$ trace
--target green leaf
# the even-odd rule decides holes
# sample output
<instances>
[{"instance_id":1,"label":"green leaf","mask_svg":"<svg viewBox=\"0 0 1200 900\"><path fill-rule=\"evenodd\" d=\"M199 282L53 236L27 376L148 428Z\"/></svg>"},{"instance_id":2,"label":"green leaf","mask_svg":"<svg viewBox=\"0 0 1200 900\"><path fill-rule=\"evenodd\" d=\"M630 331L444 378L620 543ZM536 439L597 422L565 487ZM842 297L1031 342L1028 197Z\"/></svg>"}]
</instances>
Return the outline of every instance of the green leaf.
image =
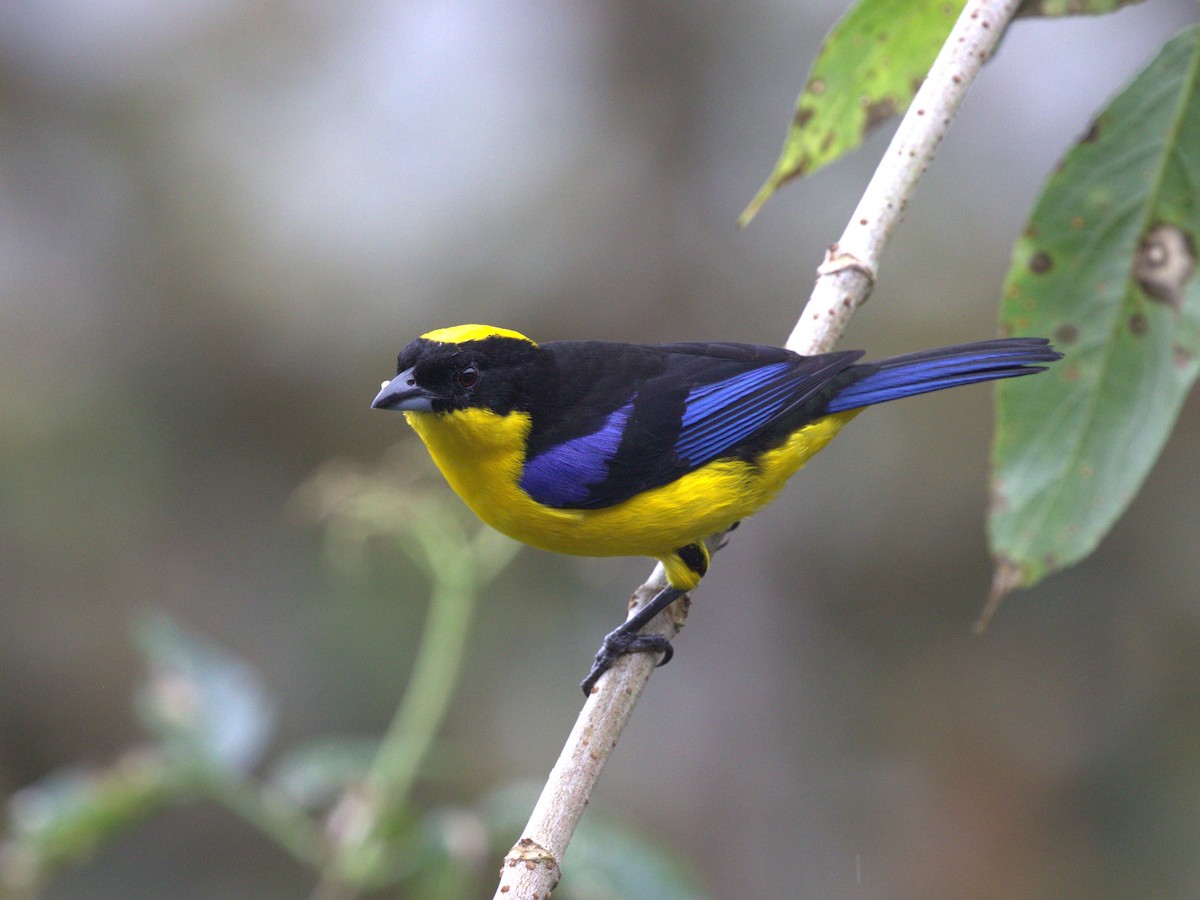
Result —
<instances>
[{"instance_id":1,"label":"green leaf","mask_svg":"<svg viewBox=\"0 0 1200 900\"><path fill-rule=\"evenodd\" d=\"M869 131L907 109L965 4L965 0L861 0L836 25L825 40L797 104L776 168L739 218L739 226L746 226L770 196L786 181L809 174L860 145Z\"/></svg>"},{"instance_id":2,"label":"green leaf","mask_svg":"<svg viewBox=\"0 0 1200 900\"><path fill-rule=\"evenodd\" d=\"M1067 357L1045 374L999 384L990 537L997 571L992 600L1014 587L1030 585L1090 553L1135 495L1166 440L1200 368L1200 282L1194 277L1196 240L1200 225L1200 28L1192 26L1168 42L1157 59L1113 100L1047 183L1024 236L1017 243L1001 310L1005 332L1048 336Z\"/></svg>"},{"instance_id":3,"label":"green leaf","mask_svg":"<svg viewBox=\"0 0 1200 900\"><path fill-rule=\"evenodd\" d=\"M259 760L272 731L274 713L265 688L255 670L217 646L189 634L164 616L144 618L136 628L138 641L150 669L150 679L139 692L136 706L146 728L160 740L165 750L196 762L241 772L248 770Z\"/></svg>"},{"instance_id":4,"label":"green leaf","mask_svg":"<svg viewBox=\"0 0 1200 900\"><path fill-rule=\"evenodd\" d=\"M1141 3L1145 0L1025 0L1018 9L1016 15L1020 17L1031 17L1035 16L1054 17L1058 16L1100 14L1112 12L1122 7Z\"/></svg>"}]
</instances>

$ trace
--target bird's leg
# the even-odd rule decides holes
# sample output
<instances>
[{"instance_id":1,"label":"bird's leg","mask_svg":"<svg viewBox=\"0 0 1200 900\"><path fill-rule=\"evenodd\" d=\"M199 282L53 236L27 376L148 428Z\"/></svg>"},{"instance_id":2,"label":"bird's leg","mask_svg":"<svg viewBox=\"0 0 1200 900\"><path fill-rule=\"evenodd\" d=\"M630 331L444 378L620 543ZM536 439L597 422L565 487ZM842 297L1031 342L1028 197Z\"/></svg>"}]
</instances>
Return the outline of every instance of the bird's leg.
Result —
<instances>
[{"instance_id":1,"label":"bird's leg","mask_svg":"<svg viewBox=\"0 0 1200 900\"><path fill-rule=\"evenodd\" d=\"M673 602L688 592L667 585L632 616L605 637L590 672L581 684L585 696L589 695L601 675L622 655L634 652L664 653L658 665L665 665L673 656L673 649L667 637L657 634L643 635L638 633L648 622Z\"/></svg>"}]
</instances>

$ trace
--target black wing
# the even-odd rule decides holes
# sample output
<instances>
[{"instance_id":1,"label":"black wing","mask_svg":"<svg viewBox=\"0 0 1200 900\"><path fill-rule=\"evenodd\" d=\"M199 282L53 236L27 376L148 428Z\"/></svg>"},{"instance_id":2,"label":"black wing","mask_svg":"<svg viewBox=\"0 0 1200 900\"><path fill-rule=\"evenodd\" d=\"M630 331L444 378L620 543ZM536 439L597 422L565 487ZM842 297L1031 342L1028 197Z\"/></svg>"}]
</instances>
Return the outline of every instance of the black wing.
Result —
<instances>
[{"instance_id":1,"label":"black wing","mask_svg":"<svg viewBox=\"0 0 1200 900\"><path fill-rule=\"evenodd\" d=\"M600 508L615 505L641 492L669 482L721 456L750 455L774 444L808 420L821 416L837 376L862 355L856 351L802 357L780 348L754 345L687 343L653 346L567 342L541 345L553 357L559 378L552 395L532 408L533 424L521 486L538 502L557 508Z\"/></svg>"}]
</instances>

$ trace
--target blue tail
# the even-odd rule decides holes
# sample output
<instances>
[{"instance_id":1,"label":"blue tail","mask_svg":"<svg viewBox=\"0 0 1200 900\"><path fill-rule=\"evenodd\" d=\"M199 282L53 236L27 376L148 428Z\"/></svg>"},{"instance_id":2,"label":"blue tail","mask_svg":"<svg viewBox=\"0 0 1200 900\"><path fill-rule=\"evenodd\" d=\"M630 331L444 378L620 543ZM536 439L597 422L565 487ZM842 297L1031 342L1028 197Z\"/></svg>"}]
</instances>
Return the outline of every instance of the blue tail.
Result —
<instances>
[{"instance_id":1,"label":"blue tail","mask_svg":"<svg viewBox=\"0 0 1200 900\"><path fill-rule=\"evenodd\" d=\"M1034 363L1049 363L1061 358L1061 354L1051 348L1047 340L1040 338L1011 338L952 346L893 357L871 363L851 366L845 374L857 378L834 392L827 406L829 413L842 412L909 396L977 382L1020 376L1042 371L1045 367Z\"/></svg>"}]
</instances>

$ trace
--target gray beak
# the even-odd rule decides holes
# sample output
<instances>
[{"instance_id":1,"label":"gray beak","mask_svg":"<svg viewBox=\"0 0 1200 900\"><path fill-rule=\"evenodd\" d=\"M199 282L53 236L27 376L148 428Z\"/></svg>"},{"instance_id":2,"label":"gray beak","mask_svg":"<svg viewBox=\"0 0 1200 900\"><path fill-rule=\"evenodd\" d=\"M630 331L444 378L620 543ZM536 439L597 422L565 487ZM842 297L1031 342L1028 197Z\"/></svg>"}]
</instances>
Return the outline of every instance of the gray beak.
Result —
<instances>
[{"instance_id":1,"label":"gray beak","mask_svg":"<svg viewBox=\"0 0 1200 900\"><path fill-rule=\"evenodd\" d=\"M412 368L400 373L384 385L371 404L371 408L401 411L432 411L432 401L438 396L417 384Z\"/></svg>"}]
</instances>

